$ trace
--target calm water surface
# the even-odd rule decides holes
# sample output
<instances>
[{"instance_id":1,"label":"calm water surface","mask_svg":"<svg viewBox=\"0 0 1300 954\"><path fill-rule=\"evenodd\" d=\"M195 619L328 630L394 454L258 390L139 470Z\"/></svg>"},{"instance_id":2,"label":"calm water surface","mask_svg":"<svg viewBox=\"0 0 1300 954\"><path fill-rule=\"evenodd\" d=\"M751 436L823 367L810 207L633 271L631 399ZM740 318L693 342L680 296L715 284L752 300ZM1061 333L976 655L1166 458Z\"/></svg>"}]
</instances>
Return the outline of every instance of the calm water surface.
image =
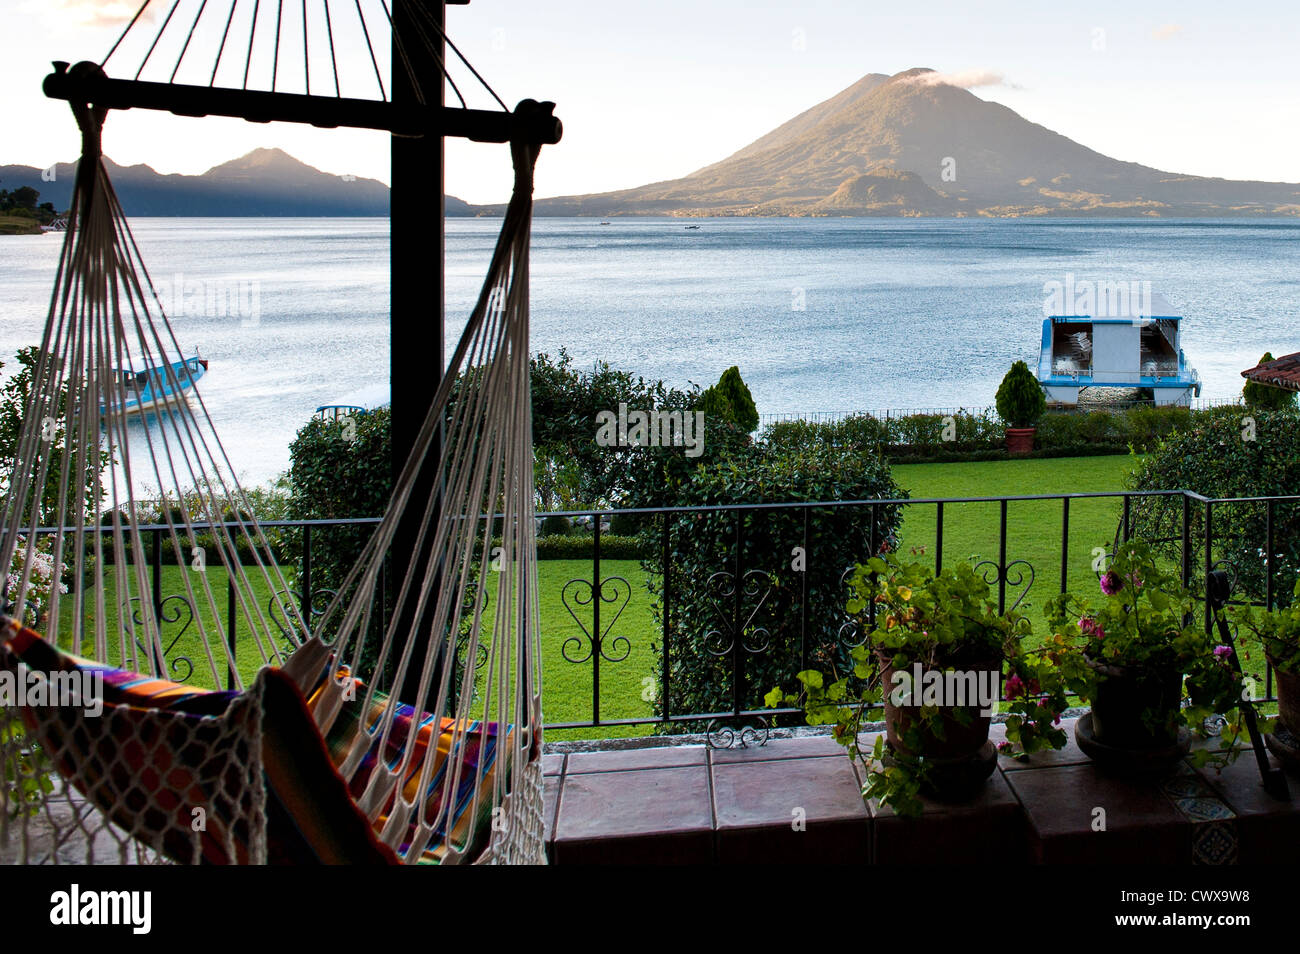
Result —
<instances>
[{"instance_id":1,"label":"calm water surface","mask_svg":"<svg viewBox=\"0 0 1300 954\"><path fill-rule=\"evenodd\" d=\"M1011 360L1037 358L1045 281L1149 281L1184 315L1183 348L1204 379L1203 398L1232 398L1261 352L1300 352L1300 223L1289 220L1132 222L988 220L704 219L691 231L678 219L616 219L606 227L591 219L540 219L533 226L533 347L554 353L563 345L583 367L598 359L674 385L712 383L728 365L738 364L762 413L988 404ZM190 304L172 310L177 338L212 361L202 392L230 456L246 482L269 480L288 466L288 442L317 405L388 377L388 228L386 219L240 219L134 219L131 224L156 283L245 293L243 313L221 316ZM0 237L0 360L40 339L61 238L52 235ZM455 336L477 293L500 220L450 219L447 243L447 331ZM257 315L249 315L250 290L256 289Z\"/></svg>"}]
</instances>

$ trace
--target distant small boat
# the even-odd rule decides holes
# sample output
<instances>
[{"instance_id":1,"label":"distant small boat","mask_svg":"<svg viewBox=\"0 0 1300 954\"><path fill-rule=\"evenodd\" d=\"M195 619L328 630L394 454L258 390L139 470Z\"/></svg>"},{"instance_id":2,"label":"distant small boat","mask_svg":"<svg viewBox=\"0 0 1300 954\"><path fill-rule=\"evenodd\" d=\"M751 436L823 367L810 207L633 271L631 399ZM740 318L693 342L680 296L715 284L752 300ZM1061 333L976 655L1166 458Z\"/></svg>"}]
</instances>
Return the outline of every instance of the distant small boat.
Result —
<instances>
[{"instance_id":1,"label":"distant small boat","mask_svg":"<svg viewBox=\"0 0 1300 954\"><path fill-rule=\"evenodd\" d=\"M119 389L119 395L107 407L101 402L101 415L111 410L127 414L142 413L185 401L196 382L207 373L209 362L199 356L196 350L195 356L173 362L169 365L160 365L115 369L114 373Z\"/></svg>"},{"instance_id":2,"label":"distant small boat","mask_svg":"<svg viewBox=\"0 0 1300 954\"><path fill-rule=\"evenodd\" d=\"M683 228L690 230L698 230L702 227L698 225L688 225Z\"/></svg>"},{"instance_id":3,"label":"distant small boat","mask_svg":"<svg viewBox=\"0 0 1300 954\"><path fill-rule=\"evenodd\" d=\"M605 226L611 225L611 222L606 220L607 221L602 221L598 223L600 224L598 225Z\"/></svg>"}]
</instances>

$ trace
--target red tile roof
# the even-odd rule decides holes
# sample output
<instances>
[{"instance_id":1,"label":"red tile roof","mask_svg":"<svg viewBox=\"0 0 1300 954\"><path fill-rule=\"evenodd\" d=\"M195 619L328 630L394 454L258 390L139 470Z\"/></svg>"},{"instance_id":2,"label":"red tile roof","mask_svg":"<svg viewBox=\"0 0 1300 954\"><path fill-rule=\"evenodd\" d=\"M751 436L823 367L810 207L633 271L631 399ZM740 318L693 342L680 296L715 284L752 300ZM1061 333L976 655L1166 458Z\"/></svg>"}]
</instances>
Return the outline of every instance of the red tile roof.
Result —
<instances>
[{"instance_id":1,"label":"red tile roof","mask_svg":"<svg viewBox=\"0 0 1300 954\"><path fill-rule=\"evenodd\" d=\"M1300 351L1260 364L1253 368L1241 372L1242 376L1252 381L1290 391L1300 391Z\"/></svg>"}]
</instances>

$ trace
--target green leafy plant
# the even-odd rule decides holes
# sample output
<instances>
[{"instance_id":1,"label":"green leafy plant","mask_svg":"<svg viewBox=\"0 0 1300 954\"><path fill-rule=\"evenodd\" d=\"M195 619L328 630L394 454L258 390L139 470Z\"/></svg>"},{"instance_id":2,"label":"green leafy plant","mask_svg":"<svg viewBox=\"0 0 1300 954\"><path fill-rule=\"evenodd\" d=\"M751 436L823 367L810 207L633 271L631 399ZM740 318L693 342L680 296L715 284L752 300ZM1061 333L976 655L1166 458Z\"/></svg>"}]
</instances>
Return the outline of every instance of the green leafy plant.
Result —
<instances>
[{"instance_id":1,"label":"green leafy plant","mask_svg":"<svg viewBox=\"0 0 1300 954\"><path fill-rule=\"evenodd\" d=\"M1236 622L1254 634L1262 643L1268 658L1279 672L1300 673L1300 579L1296 579L1291 606L1270 610L1248 606L1235 608L1232 615Z\"/></svg>"},{"instance_id":2,"label":"green leafy plant","mask_svg":"<svg viewBox=\"0 0 1300 954\"><path fill-rule=\"evenodd\" d=\"M915 816L921 811L920 795L930 783L935 749L955 730L973 725L980 705L942 704L923 695L893 727L901 744L891 747L882 733L868 750L861 743L862 729L886 692L896 693L901 683L897 674L919 665L925 671L953 672L996 671L1000 678L1004 665L1010 673L1003 690L1011 707L1004 753L1017 756L1065 744L1065 734L1058 725L1071 686L1080 680L1059 643L1044 652L1026 651L1021 643L1031 630L1027 619L1015 612L999 613L986 581L967 563L948 567L938 574L920 562L902 564L893 557L870 559L855 569L847 611L868 630L866 639L852 650L849 666L828 674L812 669L797 674L800 690L790 693L777 686L764 698L768 707L800 706L809 725L831 725L833 737L847 749L850 759L865 768L864 796L889 805L901 816ZM994 694L984 715L990 715L999 697ZM893 673L890 686L883 685L887 673ZM1067 659L1065 668L1058 664L1058 655Z\"/></svg>"},{"instance_id":3,"label":"green leafy plant","mask_svg":"<svg viewBox=\"0 0 1300 954\"><path fill-rule=\"evenodd\" d=\"M1099 597L1083 599L1066 592L1050 599L1045 610L1057 644L1072 647L1088 665L1079 693L1084 699L1095 700L1098 685L1109 677L1102 668L1118 666L1150 673L1182 673L1184 704L1165 707L1155 703L1143 713L1143 720L1150 728L1172 731L1182 724L1206 736L1205 722L1211 715L1236 711L1236 718L1222 728L1221 737L1227 745L1222 758L1204 750L1192 755L1200 763L1232 759L1243 724L1238 704L1242 697L1242 681L1228 658L1232 651L1195 623L1197 603L1178 578L1161 567L1152 548L1142 541L1134 540L1122 544L1099 580Z\"/></svg>"},{"instance_id":4,"label":"green leafy plant","mask_svg":"<svg viewBox=\"0 0 1300 954\"><path fill-rule=\"evenodd\" d=\"M1018 428L1033 427L1046 411L1046 400L1042 387L1023 360L1014 363L1002 381L996 393L996 407L999 415L1008 426Z\"/></svg>"},{"instance_id":5,"label":"green leafy plant","mask_svg":"<svg viewBox=\"0 0 1300 954\"><path fill-rule=\"evenodd\" d=\"M54 785L51 775L52 768L44 757L39 746L26 735L25 728L15 713L0 707L0 785L4 786L10 819L37 813L44 796L53 791Z\"/></svg>"}]
</instances>

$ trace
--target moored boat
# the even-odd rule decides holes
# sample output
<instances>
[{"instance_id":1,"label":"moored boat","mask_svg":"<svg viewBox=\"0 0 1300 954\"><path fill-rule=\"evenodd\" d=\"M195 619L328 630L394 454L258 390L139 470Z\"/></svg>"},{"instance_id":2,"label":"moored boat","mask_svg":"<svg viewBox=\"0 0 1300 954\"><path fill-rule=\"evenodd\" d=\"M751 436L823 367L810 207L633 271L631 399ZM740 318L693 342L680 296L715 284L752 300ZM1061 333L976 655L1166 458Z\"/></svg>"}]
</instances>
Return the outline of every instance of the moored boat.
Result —
<instances>
[{"instance_id":1,"label":"moored boat","mask_svg":"<svg viewBox=\"0 0 1300 954\"><path fill-rule=\"evenodd\" d=\"M1180 325L1182 319L1161 296L1148 294L1146 301L1134 305L1126 317L1103 317L1091 314L1057 314L1046 317L1042 324L1042 340L1037 375L1051 405L1078 405L1084 389L1108 389L1137 389L1142 393L1149 392L1154 404L1189 404L1201 391L1200 375L1188 362L1181 348Z\"/></svg>"},{"instance_id":2,"label":"moored boat","mask_svg":"<svg viewBox=\"0 0 1300 954\"><path fill-rule=\"evenodd\" d=\"M101 413L115 412L129 415L156 410L187 400L196 382L207 373L209 362L197 354L163 365L145 365L114 370L118 395L107 404L101 403Z\"/></svg>"}]
</instances>

